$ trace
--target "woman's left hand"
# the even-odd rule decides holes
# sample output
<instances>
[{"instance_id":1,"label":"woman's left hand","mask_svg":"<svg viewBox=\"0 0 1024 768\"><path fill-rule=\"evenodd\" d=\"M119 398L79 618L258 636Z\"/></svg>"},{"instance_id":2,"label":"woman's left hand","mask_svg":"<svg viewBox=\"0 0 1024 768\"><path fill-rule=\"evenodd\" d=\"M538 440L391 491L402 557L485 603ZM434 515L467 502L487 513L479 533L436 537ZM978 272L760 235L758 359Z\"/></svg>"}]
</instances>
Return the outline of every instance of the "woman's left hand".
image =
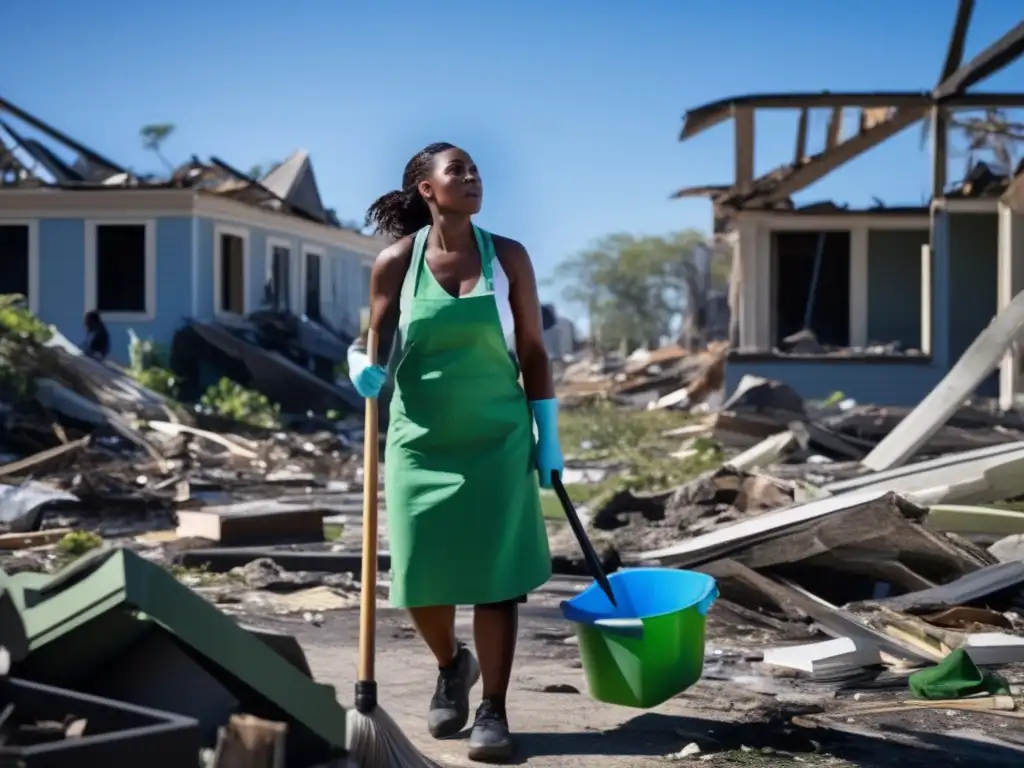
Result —
<instances>
[{"instance_id":1,"label":"woman's left hand","mask_svg":"<svg viewBox=\"0 0 1024 768\"><path fill-rule=\"evenodd\" d=\"M552 488L551 476L556 470L560 475L564 468L564 461L559 442L558 419L558 399L548 399L531 401L530 405L537 427L538 440L536 454L536 461L541 488Z\"/></svg>"},{"instance_id":2,"label":"woman's left hand","mask_svg":"<svg viewBox=\"0 0 1024 768\"><path fill-rule=\"evenodd\" d=\"M560 476L564 469L564 460L558 439L557 432L553 435L546 435L542 432L539 436L536 461L541 487L548 489L552 488L552 472L558 472Z\"/></svg>"}]
</instances>

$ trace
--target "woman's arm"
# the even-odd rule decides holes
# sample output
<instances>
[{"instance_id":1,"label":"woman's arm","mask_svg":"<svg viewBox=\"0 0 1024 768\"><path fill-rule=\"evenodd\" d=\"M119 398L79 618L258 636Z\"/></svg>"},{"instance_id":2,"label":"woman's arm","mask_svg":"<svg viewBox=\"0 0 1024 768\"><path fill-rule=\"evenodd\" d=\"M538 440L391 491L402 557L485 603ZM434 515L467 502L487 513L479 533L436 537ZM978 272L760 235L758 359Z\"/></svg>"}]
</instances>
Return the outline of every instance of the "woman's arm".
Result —
<instances>
[{"instance_id":1,"label":"woman's arm","mask_svg":"<svg viewBox=\"0 0 1024 768\"><path fill-rule=\"evenodd\" d=\"M516 351L523 378L523 384L529 401L540 401L555 398L548 356L543 340L543 328L535 275L529 255L523 245L512 239L494 236L496 254L509 281L509 303L514 319Z\"/></svg>"},{"instance_id":2,"label":"woman's arm","mask_svg":"<svg viewBox=\"0 0 1024 768\"><path fill-rule=\"evenodd\" d=\"M390 349L398 322L401 289L408 267L412 250L412 237L406 237L383 250L376 259L372 268L370 280L370 307L369 329L373 330L377 338L378 363L383 360ZM366 330L351 345L350 350L365 354L367 350Z\"/></svg>"}]
</instances>

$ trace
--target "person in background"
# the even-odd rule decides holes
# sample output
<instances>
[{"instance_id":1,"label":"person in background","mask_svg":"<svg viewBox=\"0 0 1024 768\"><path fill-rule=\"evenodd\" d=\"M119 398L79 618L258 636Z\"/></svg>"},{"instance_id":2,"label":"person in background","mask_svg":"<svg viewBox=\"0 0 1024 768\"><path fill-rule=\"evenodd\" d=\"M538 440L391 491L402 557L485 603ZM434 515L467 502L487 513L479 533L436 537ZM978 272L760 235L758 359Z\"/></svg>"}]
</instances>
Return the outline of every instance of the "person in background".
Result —
<instances>
[{"instance_id":1,"label":"person in background","mask_svg":"<svg viewBox=\"0 0 1024 768\"><path fill-rule=\"evenodd\" d=\"M93 310L86 313L84 319L86 334L84 349L86 355L100 361L104 360L109 355L110 347L110 339L108 331L98 312Z\"/></svg>"},{"instance_id":2,"label":"person in background","mask_svg":"<svg viewBox=\"0 0 1024 768\"><path fill-rule=\"evenodd\" d=\"M349 374L362 397L377 397L389 375L394 385L385 456L385 489L391 563L391 603L406 610L439 666L436 690L427 710L427 728L436 739L457 735L468 722L470 689L482 677L482 701L475 715L468 745L470 759L495 763L511 758L514 750L505 707L516 645L519 604L552 573L538 484L548 488L563 466L557 427L557 406L545 347L534 270L525 248L516 241L488 233L471 223L481 206L483 188L477 166L465 151L444 142L426 147L406 164L401 189L385 194L370 207L368 218L378 231L398 239L377 257L371 273L369 327L391 351L387 366L370 363L363 337L349 349ZM455 614L458 605L474 606L474 636L479 662L455 634ZM501 315L510 316L521 376L506 344Z\"/></svg>"}]
</instances>

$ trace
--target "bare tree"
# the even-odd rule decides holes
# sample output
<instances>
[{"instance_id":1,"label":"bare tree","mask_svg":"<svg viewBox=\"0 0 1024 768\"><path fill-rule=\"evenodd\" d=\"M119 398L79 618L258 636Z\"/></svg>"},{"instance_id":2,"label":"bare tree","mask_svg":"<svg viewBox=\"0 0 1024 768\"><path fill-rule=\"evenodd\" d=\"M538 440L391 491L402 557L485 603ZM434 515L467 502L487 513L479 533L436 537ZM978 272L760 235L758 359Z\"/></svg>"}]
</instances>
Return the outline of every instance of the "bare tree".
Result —
<instances>
[{"instance_id":1,"label":"bare tree","mask_svg":"<svg viewBox=\"0 0 1024 768\"><path fill-rule=\"evenodd\" d=\"M165 141L173 134L176 129L174 124L167 123L165 124L152 124L143 126L140 130L140 136L142 140L144 148L154 153L161 161L169 171L173 171L174 167L162 153L161 148Z\"/></svg>"}]
</instances>

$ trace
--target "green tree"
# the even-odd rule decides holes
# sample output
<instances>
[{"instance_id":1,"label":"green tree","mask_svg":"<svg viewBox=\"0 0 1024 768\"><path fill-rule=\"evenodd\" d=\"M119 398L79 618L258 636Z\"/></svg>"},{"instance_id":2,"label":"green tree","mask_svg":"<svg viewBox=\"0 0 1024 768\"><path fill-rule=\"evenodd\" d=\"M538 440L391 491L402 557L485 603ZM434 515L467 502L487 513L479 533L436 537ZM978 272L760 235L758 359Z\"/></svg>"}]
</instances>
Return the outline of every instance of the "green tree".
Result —
<instances>
[{"instance_id":1,"label":"green tree","mask_svg":"<svg viewBox=\"0 0 1024 768\"><path fill-rule=\"evenodd\" d=\"M676 337L683 326L685 316L703 306L712 291L723 291L727 287L730 262L719 250L708 244L706 236L697 230L690 229L663 236L639 236L623 233L611 234L599 240L590 248L568 259L559 266L558 281L563 284L562 296L565 301L584 310L590 322L592 341L607 350L623 344L629 347L644 345L655 347L664 337Z\"/></svg>"},{"instance_id":2,"label":"green tree","mask_svg":"<svg viewBox=\"0 0 1024 768\"><path fill-rule=\"evenodd\" d=\"M140 135L144 148L152 152L156 155L169 171L172 171L174 167L162 153L162 147L165 142L174 132L177 127L173 124L167 123L165 124L152 124L143 126L140 130Z\"/></svg>"}]
</instances>

